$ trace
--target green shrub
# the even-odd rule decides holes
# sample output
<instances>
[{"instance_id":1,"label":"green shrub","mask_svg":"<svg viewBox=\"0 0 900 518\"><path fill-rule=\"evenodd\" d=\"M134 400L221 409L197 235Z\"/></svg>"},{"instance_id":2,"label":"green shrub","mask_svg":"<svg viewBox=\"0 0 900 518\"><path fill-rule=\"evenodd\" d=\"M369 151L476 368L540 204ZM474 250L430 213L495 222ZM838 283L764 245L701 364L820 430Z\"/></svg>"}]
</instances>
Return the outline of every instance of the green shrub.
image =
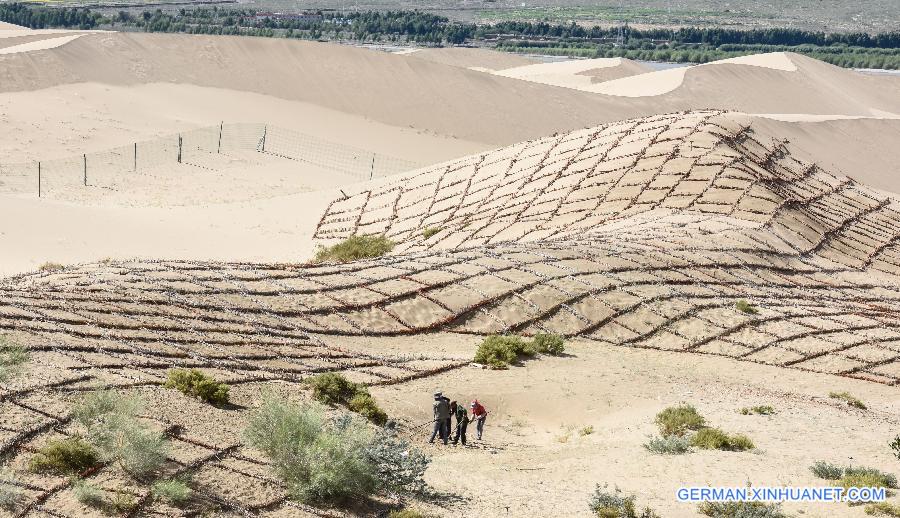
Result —
<instances>
[{"instance_id":1,"label":"green shrub","mask_svg":"<svg viewBox=\"0 0 900 518\"><path fill-rule=\"evenodd\" d=\"M877 503L866 505L865 510L864 508L866 514L876 516L886 516L892 518L900 518L900 506L886 502Z\"/></svg>"},{"instance_id":2,"label":"green shrub","mask_svg":"<svg viewBox=\"0 0 900 518\"><path fill-rule=\"evenodd\" d=\"M714 518L788 518L788 516L782 512L780 505L776 504L768 504L760 502L704 502L698 507L698 511L702 514Z\"/></svg>"},{"instance_id":3,"label":"green shrub","mask_svg":"<svg viewBox=\"0 0 900 518\"><path fill-rule=\"evenodd\" d=\"M701 429L705 424L705 420L692 405L683 404L675 407L668 407L656 415L655 422L659 427L661 435L665 437L674 435L679 436L685 435L688 431Z\"/></svg>"},{"instance_id":4,"label":"green shrub","mask_svg":"<svg viewBox=\"0 0 900 518\"><path fill-rule=\"evenodd\" d=\"M874 468L860 467L848 467L844 469L843 475L838 484L844 487L881 487L894 489L898 488L897 477L892 474L883 472ZM850 483L861 482L859 481L870 482L867 486L857 485L846 485L845 482Z\"/></svg>"},{"instance_id":5,"label":"green shrub","mask_svg":"<svg viewBox=\"0 0 900 518\"><path fill-rule=\"evenodd\" d=\"M192 492L191 488L183 481L174 479L169 480L161 480L154 483L152 487L152 494L156 497L166 501L176 506L180 506L190 499Z\"/></svg>"},{"instance_id":6,"label":"green shrub","mask_svg":"<svg viewBox=\"0 0 900 518\"><path fill-rule=\"evenodd\" d=\"M754 414L759 415L771 415L775 413L774 407L767 405L760 405L762 406L745 407L740 410L740 413L744 415L750 415Z\"/></svg>"},{"instance_id":7,"label":"green shrub","mask_svg":"<svg viewBox=\"0 0 900 518\"><path fill-rule=\"evenodd\" d=\"M491 367L493 369L506 369L519 358L516 351L521 347L522 340L518 337L493 335L485 338L479 346L474 357L474 362Z\"/></svg>"},{"instance_id":8,"label":"green shrub","mask_svg":"<svg viewBox=\"0 0 900 518\"><path fill-rule=\"evenodd\" d=\"M534 349L541 354L548 354L556 356L562 354L565 350L563 337L553 334L537 333L533 339Z\"/></svg>"},{"instance_id":9,"label":"green shrub","mask_svg":"<svg viewBox=\"0 0 900 518\"><path fill-rule=\"evenodd\" d=\"M426 241L443 230L443 228L441 227L428 227L423 230L423 237Z\"/></svg>"},{"instance_id":10,"label":"green shrub","mask_svg":"<svg viewBox=\"0 0 900 518\"><path fill-rule=\"evenodd\" d=\"M373 397L367 392L358 392L347 404L348 409L359 414L375 424L381 426L385 425L388 419L387 415L377 404Z\"/></svg>"},{"instance_id":11,"label":"green shrub","mask_svg":"<svg viewBox=\"0 0 900 518\"><path fill-rule=\"evenodd\" d=\"M594 514L601 518L659 518L659 516L649 508L645 508L638 516L635 505L635 496L631 495L625 495L617 488L612 492L608 491L605 486L601 488L598 484L588 506Z\"/></svg>"},{"instance_id":12,"label":"green shrub","mask_svg":"<svg viewBox=\"0 0 900 518\"><path fill-rule=\"evenodd\" d=\"M391 511L387 518L428 518L428 516L414 509L406 508L406 509Z\"/></svg>"},{"instance_id":13,"label":"green shrub","mask_svg":"<svg viewBox=\"0 0 900 518\"><path fill-rule=\"evenodd\" d=\"M337 504L344 503L352 499L372 495L377 485L376 472L366 453L373 434L363 422L350 418L337 422L328 422L324 408L318 404L295 405L266 396L259 408L251 413L244 435L250 445L264 452L271 460L274 469L283 480L291 497L303 502Z\"/></svg>"},{"instance_id":14,"label":"green shrub","mask_svg":"<svg viewBox=\"0 0 900 518\"><path fill-rule=\"evenodd\" d=\"M73 493L77 501L84 505L94 508L103 508L106 492L96 485L83 480L75 480L72 485Z\"/></svg>"},{"instance_id":15,"label":"green shrub","mask_svg":"<svg viewBox=\"0 0 900 518\"><path fill-rule=\"evenodd\" d=\"M359 385L350 381L343 375L336 373L323 373L307 379L307 383L313 388L313 397L318 401L327 404L347 404L357 393L359 389Z\"/></svg>"},{"instance_id":16,"label":"green shrub","mask_svg":"<svg viewBox=\"0 0 900 518\"><path fill-rule=\"evenodd\" d=\"M660 454L669 454L674 455L686 453L690 451L690 440L685 437L674 435L658 437L651 438L643 445L649 452Z\"/></svg>"},{"instance_id":17,"label":"green shrub","mask_svg":"<svg viewBox=\"0 0 900 518\"><path fill-rule=\"evenodd\" d=\"M10 343L5 336L0 336L0 383L4 383L19 375L22 369L22 365L28 361L28 353L26 349L16 344Z\"/></svg>"},{"instance_id":18,"label":"green shrub","mask_svg":"<svg viewBox=\"0 0 900 518\"><path fill-rule=\"evenodd\" d=\"M356 235L330 247L325 247L318 250L315 257L314 262L318 263L331 262L344 263L363 259L383 256L393 250L395 243L384 236Z\"/></svg>"},{"instance_id":19,"label":"green shrub","mask_svg":"<svg viewBox=\"0 0 900 518\"><path fill-rule=\"evenodd\" d=\"M62 474L79 474L99 463L99 454L90 444L79 438L66 438L68 439L54 440L50 441L36 452L29 462L29 468L32 472Z\"/></svg>"},{"instance_id":20,"label":"green shrub","mask_svg":"<svg viewBox=\"0 0 900 518\"><path fill-rule=\"evenodd\" d=\"M737 310L747 314L757 314L758 310L748 302L745 300L738 300L735 305Z\"/></svg>"},{"instance_id":21,"label":"green shrub","mask_svg":"<svg viewBox=\"0 0 900 518\"><path fill-rule=\"evenodd\" d=\"M0 470L0 509L12 511L21 499L22 495L21 489L16 484L16 480L12 473L5 470Z\"/></svg>"},{"instance_id":22,"label":"green shrub","mask_svg":"<svg viewBox=\"0 0 900 518\"><path fill-rule=\"evenodd\" d=\"M741 434L730 435L717 428L709 427L703 427L691 439L691 445L704 449L714 449L728 451L743 451L753 449L754 445L750 438Z\"/></svg>"},{"instance_id":23,"label":"green shrub","mask_svg":"<svg viewBox=\"0 0 900 518\"><path fill-rule=\"evenodd\" d=\"M585 426L579 430L579 435L581 436L585 436L593 434L595 430L593 426Z\"/></svg>"},{"instance_id":24,"label":"green shrub","mask_svg":"<svg viewBox=\"0 0 900 518\"><path fill-rule=\"evenodd\" d=\"M125 492L113 492L109 503L111 508L115 513L128 515L137 509L138 502L136 498L133 494Z\"/></svg>"},{"instance_id":25,"label":"green shrub","mask_svg":"<svg viewBox=\"0 0 900 518\"><path fill-rule=\"evenodd\" d=\"M311 378L306 381L313 389L313 397L318 401L326 404L345 405L352 411L360 414L379 426L385 425L389 417L378 405L365 386L350 381L341 374L333 373L324 373Z\"/></svg>"},{"instance_id":26,"label":"green shrub","mask_svg":"<svg viewBox=\"0 0 900 518\"><path fill-rule=\"evenodd\" d=\"M849 406L865 410L867 407L863 402L848 392L831 392L829 395L830 398L835 399L839 399L845 401Z\"/></svg>"},{"instance_id":27,"label":"green shrub","mask_svg":"<svg viewBox=\"0 0 900 518\"><path fill-rule=\"evenodd\" d=\"M137 399L125 397L112 391L100 391L86 395L76 407L73 412L75 420L87 429L86 439L100 454L101 459L107 462L117 463L127 472L133 476L140 478L158 470L165 460L166 450L166 442L161 433L150 428L138 418L142 405Z\"/></svg>"},{"instance_id":28,"label":"green shrub","mask_svg":"<svg viewBox=\"0 0 900 518\"><path fill-rule=\"evenodd\" d=\"M207 403L215 405L222 405L228 403L229 399L229 388L227 384L219 382L212 378L195 369L174 369L168 372L168 379L164 386L167 388L173 388L189 396L197 398Z\"/></svg>"},{"instance_id":29,"label":"green shrub","mask_svg":"<svg viewBox=\"0 0 900 518\"><path fill-rule=\"evenodd\" d=\"M810 468L810 470L816 477L827 480L838 480L843 476L844 468L824 461L816 461Z\"/></svg>"}]
</instances>

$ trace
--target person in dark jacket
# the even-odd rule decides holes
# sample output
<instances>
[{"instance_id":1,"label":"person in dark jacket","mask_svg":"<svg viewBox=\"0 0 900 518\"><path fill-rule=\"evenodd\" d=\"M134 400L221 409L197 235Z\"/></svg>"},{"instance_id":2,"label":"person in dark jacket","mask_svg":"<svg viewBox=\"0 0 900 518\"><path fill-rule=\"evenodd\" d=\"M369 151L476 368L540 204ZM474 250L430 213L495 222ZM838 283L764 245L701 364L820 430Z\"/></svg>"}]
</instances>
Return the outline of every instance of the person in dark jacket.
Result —
<instances>
[{"instance_id":1,"label":"person in dark jacket","mask_svg":"<svg viewBox=\"0 0 900 518\"><path fill-rule=\"evenodd\" d=\"M452 411L449 411L451 402L449 398L442 395L443 401L447 404L448 408L448 414L446 418L445 427L446 432L445 432L448 439L451 437L452 423L452 418L453 414Z\"/></svg>"},{"instance_id":2,"label":"person in dark jacket","mask_svg":"<svg viewBox=\"0 0 900 518\"><path fill-rule=\"evenodd\" d=\"M468 421L468 415L464 404L458 404L455 400L450 404L451 412L456 417L456 426L455 433L453 440L454 445L458 444L461 440L462 445L466 446L466 432Z\"/></svg>"},{"instance_id":3,"label":"person in dark jacket","mask_svg":"<svg viewBox=\"0 0 900 518\"><path fill-rule=\"evenodd\" d=\"M450 417L450 409L447 399L442 396L442 393L438 392L434 394L433 413L434 411L434 428L429 443L433 443L438 434L445 445L448 443L449 429L447 426L447 421Z\"/></svg>"}]
</instances>

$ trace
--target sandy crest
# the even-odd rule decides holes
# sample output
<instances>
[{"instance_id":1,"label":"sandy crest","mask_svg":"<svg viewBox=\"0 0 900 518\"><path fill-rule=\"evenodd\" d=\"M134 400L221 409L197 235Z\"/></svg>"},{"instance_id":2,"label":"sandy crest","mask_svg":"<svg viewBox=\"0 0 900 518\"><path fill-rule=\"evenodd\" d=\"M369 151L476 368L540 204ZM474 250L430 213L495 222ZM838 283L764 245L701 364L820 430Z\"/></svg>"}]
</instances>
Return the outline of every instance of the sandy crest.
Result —
<instances>
[{"instance_id":1,"label":"sandy crest","mask_svg":"<svg viewBox=\"0 0 900 518\"><path fill-rule=\"evenodd\" d=\"M73 35L52 37L8 47L0 48L0 54L13 54L30 52L57 48L69 43L82 36L82 34L75 34Z\"/></svg>"},{"instance_id":2,"label":"sandy crest","mask_svg":"<svg viewBox=\"0 0 900 518\"><path fill-rule=\"evenodd\" d=\"M636 62L621 58L598 58L596 59L579 59L547 63L534 64L493 72L497 75L533 82L575 89L585 89L592 84L648 72L649 68Z\"/></svg>"}]
</instances>

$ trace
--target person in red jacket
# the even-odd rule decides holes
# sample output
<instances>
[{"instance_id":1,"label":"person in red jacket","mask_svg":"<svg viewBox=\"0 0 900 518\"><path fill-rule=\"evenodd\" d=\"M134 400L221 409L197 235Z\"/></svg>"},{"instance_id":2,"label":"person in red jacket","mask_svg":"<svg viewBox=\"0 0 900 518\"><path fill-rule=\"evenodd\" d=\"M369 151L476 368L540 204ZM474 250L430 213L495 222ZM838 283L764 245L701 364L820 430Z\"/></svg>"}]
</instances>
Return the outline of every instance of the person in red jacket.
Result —
<instances>
[{"instance_id":1,"label":"person in red jacket","mask_svg":"<svg viewBox=\"0 0 900 518\"><path fill-rule=\"evenodd\" d=\"M471 403L470 407L472 412L472 417L469 422L477 422L476 428L478 441L482 439L483 430L486 418L488 413L483 405L478 402L478 400L476 400Z\"/></svg>"}]
</instances>

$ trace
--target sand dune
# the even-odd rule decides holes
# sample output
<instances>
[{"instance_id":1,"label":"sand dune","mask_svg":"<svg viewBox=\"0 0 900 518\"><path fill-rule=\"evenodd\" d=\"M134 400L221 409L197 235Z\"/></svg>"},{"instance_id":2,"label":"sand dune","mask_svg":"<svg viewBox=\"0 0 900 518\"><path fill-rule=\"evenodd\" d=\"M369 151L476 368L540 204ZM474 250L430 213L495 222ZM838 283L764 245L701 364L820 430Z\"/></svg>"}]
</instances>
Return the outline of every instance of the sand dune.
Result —
<instances>
[{"instance_id":1,"label":"sand dune","mask_svg":"<svg viewBox=\"0 0 900 518\"><path fill-rule=\"evenodd\" d=\"M17 45L0 48L0 55L21 53L58 48L82 36L81 34L74 34L74 35L51 37L45 38L35 41L24 43Z\"/></svg>"},{"instance_id":2,"label":"sand dune","mask_svg":"<svg viewBox=\"0 0 900 518\"><path fill-rule=\"evenodd\" d=\"M408 56L437 63L464 68L472 68L496 71L538 63L537 59L510 53L478 48L452 47L439 48L419 49L415 52L408 54Z\"/></svg>"},{"instance_id":3,"label":"sand dune","mask_svg":"<svg viewBox=\"0 0 900 518\"><path fill-rule=\"evenodd\" d=\"M0 21L0 31L24 30L31 30L26 27L24 27L5 22Z\"/></svg>"},{"instance_id":4,"label":"sand dune","mask_svg":"<svg viewBox=\"0 0 900 518\"><path fill-rule=\"evenodd\" d=\"M496 75L545 84L577 89L583 89L595 83L603 82L644 73L649 71L648 67L627 59L619 58L600 58L596 59L573 60L534 64L496 71Z\"/></svg>"}]
</instances>

